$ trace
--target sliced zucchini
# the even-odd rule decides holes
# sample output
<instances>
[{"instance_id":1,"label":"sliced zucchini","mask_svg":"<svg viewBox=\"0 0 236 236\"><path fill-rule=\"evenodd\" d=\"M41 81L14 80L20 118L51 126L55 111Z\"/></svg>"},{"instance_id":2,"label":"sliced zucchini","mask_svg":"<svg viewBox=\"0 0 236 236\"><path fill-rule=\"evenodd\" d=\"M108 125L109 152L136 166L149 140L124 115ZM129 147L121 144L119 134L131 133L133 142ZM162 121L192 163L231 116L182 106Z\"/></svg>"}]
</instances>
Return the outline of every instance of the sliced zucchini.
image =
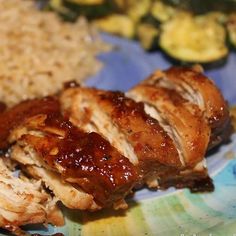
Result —
<instances>
[{"instance_id":1,"label":"sliced zucchini","mask_svg":"<svg viewBox=\"0 0 236 236\"><path fill-rule=\"evenodd\" d=\"M236 48L236 13L232 14L231 14L228 19L227 24L227 28L230 42L233 47Z\"/></svg>"},{"instance_id":2,"label":"sliced zucchini","mask_svg":"<svg viewBox=\"0 0 236 236\"><path fill-rule=\"evenodd\" d=\"M151 5L151 1L149 0L138 0L140 1L134 0L127 0L131 3L126 11L128 16L135 22L141 21L140 20L141 18L148 13Z\"/></svg>"},{"instance_id":3,"label":"sliced zucchini","mask_svg":"<svg viewBox=\"0 0 236 236\"><path fill-rule=\"evenodd\" d=\"M128 38L132 38L134 36L135 28L134 22L127 16L126 15L116 14L111 14L111 15L98 19L92 21L95 26L101 30L106 32L109 33L124 37Z\"/></svg>"},{"instance_id":4,"label":"sliced zucchini","mask_svg":"<svg viewBox=\"0 0 236 236\"><path fill-rule=\"evenodd\" d=\"M148 13L151 5L151 0L138 0L140 1L134 0L113 0L116 5L120 11L129 16L134 22L138 22L144 15Z\"/></svg>"},{"instance_id":5,"label":"sliced zucchini","mask_svg":"<svg viewBox=\"0 0 236 236\"><path fill-rule=\"evenodd\" d=\"M159 30L158 28L153 26L153 25L145 23L142 23L137 26L137 37L140 42L142 46L145 50L150 51L157 49L158 44Z\"/></svg>"},{"instance_id":6,"label":"sliced zucchini","mask_svg":"<svg viewBox=\"0 0 236 236\"><path fill-rule=\"evenodd\" d=\"M87 17L88 20L90 20L106 16L114 12L114 10L112 2L108 0L98 0L93 0L93 5L91 0L80 0L79 1L75 0L63 0L63 7L68 10L68 14L62 14L66 20L74 20L79 16L83 16ZM55 1L59 1L57 0L52 0ZM86 5L85 3L87 1ZM96 5L95 2L95 1L96 1ZM81 3L83 2L84 4ZM98 3L101 2L100 4Z\"/></svg>"},{"instance_id":7,"label":"sliced zucchini","mask_svg":"<svg viewBox=\"0 0 236 236\"><path fill-rule=\"evenodd\" d=\"M68 0L66 1L72 2L77 4L86 5L97 5L102 4L106 1L104 0Z\"/></svg>"},{"instance_id":8,"label":"sliced zucchini","mask_svg":"<svg viewBox=\"0 0 236 236\"><path fill-rule=\"evenodd\" d=\"M35 0L38 1L43 8L44 9L48 10L48 9L56 11L60 15L61 15L64 20L74 21L76 20L78 16L85 16L88 20L100 17L103 17L114 12L115 8L113 1L107 0Z\"/></svg>"},{"instance_id":9,"label":"sliced zucchini","mask_svg":"<svg viewBox=\"0 0 236 236\"><path fill-rule=\"evenodd\" d=\"M177 59L181 61L186 62L208 63L217 61L226 57L228 53L228 49L225 44L226 38L226 33L224 27L215 20L211 20L202 16L197 16L195 17L188 13L180 13L162 25L162 30L159 43L161 48L171 57Z\"/></svg>"},{"instance_id":10,"label":"sliced zucchini","mask_svg":"<svg viewBox=\"0 0 236 236\"><path fill-rule=\"evenodd\" d=\"M165 2L159 1L154 1L151 8L151 15L156 19L161 22L164 22L168 20L176 13L176 9L169 5L164 3Z\"/></svg>"},{"instance_id":11,"label":"sliced zucchini","mask_svg":"<svg viewBox=\"0 0 236 236\"><path fill-rule=\"evenodd\" d=\"M196 14L205 14L209 12L210 11L219 11L228 13L236 10L236 1L234 0L203 0L205 1L197 0L163 0L164 2L172 5L180 9L184 9L185 10L190 11Z\"/></svg>"},{"instance_id":12,"label":"sliced zucchini","mask_svg":"<svg viewBox=\"0 0 236 236\"><path fill-rule=\"evenodd\" d=\"M219 23L224 24L226 23L228 18L227 16L228 15L222 12L217 11L213 11L211 12L210 12L204 15L204 17L210 18L208 19L210 20L214 20Z\"/></svg>"}]
</instances>

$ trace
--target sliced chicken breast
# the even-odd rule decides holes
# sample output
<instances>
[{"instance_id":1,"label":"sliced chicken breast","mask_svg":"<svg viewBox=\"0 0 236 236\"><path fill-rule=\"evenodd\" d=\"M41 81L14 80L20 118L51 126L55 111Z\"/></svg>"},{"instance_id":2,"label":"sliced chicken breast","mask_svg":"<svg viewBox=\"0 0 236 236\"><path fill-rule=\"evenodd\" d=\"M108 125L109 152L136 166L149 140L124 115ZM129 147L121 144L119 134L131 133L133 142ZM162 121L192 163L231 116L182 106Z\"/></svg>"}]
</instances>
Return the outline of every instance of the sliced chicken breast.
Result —
<instances>
[{"instance_id":1,"label":"sliced chicken breast","mask_svg":"<svg viewBox=\"0 0 236 236\"><path fill-rule=\"evenodd\" d=\"M21 164L23 170L27 172L31 176L35 179L41 180L53 193L57 199L61 201L65 206L71 209L75 209L86 210L88 209L92 211L97 210L101 208L95 203L92 195L88 194L83 191L78 187L76 188L71 184L64 181L59 174L49 169L44 168L41 163L41 161L36 152L28 145L23 145L15 144L11 149L11 158Z\"/></svg>"},{"instance_id":2,"label":"sliced chicken breast","mask_svg":"<svg viewBox=\"0 0 236 236\"><path fill-rule=\"evenodd\" d=\"M231 130L229 113L227 105L221 93L212 80L208 79L202 72L201 67L197 66L193 68L179 67L173 67L165 71L157 71L148 78L143 83L152 85L158 87L164 87L175 90L182 96L190 102L199 106L199 108L203 111L208 122L211 128L211 142L209 143L209 147L212 147L220 143L223 139L227 137Z\"/></svg>"},{"instance_id":3,"label":"sliced chicken breast","mask_svg":"<svg viewBox=\"0 0 236 236\"><path fill-rule=\"evenodd\" d=\"M174 90L161 87L156 87L146 84L142 84L136 86L127 93L128 96L134 99L138 102L145 102L145 111L151 116L159 121L159 122L173 140L181 158L183 165L190 167L194 167L198 163L202 161L208 146L210 135L210 129L207 122L205 120L203 114L196 105L191 104L183 98Z\"/></svg>"},{"instance_id":4,"label":"sliced chicken breast","mask_svg":"<svg viewBox=\"0 0 236 236\"><path fill-rule=\"evenodd\" d=\"M56 205L56 201L53 200L50 195L45 192L42 187L40 181L34 182L30 181L26 177L22 178L17 177L13 172L9 170L2 159L0 159L0 227L15 232L21 232L19 227L25 225L29 224L46 223L51 223L55 225L60 226L64 224L64 220L61 212Z\"/></svg>"},{"instance_id":5,"label":"sliced chicken breast","mask_svg":"<svg viewBox=\"0 0 236 236\"><path fill-rule=\"evenodd\" d=\"M60 117L54 116L48 117L45 115L39 115L28 120L20 130L26 130L26 133L18 130L15 134L11 135L11 141L16 142L21 147L27 147L35 151L28 154L34 163L40 163L40 166L60 174L61 180L70 183L74 186L93 196L93 200L101 207L108 207L122 200L131 190L137 180L136 168L130 163L128 159L119 154L106 140L96 133L85 133L74 127L71 123L66 121ZM78 209L84 208L84 206L79 206L80 201L91 201L91 196L81 193L81 199L78 203ZM94 210L94 204L89 204L88 209ZM13 137L17 138L18 134L22 134L15 141ZM51 189L57 189L54 185Z\"/></svg>"},{"instance_id":6,"label":"sliced chicken breast","mask_svg":"<svg viewBox=\"0 0 236 236\"><path fill-rule=\"evenodd\" d=\"M165 130L160 126L157 120L152 118L144 111L144 107L142 103L137 103L133 100L126 97L121 92L109 92L100 90L85 88L76 88L74 89L70 89L64 92L61 98L62 103L69 100L68 96L72 98L73 102L71 103L66 102L63 107L64 111L70 118L72 122L80 127L93 127L104 136L122 152L122 145L116 144L117 140L117 134L121 134L126 146L133 148L127 153L132 153L132 156L127 155L127 156L133 164L139 167L143 181L148 181L150 186L154 186L153 179L165 178L167 172L171 172L174 175L178 175L180 170L185 168L178 152L172 140ZM102 116L102 119L97 118ZM136 159L133 158L134 155Z\"/></svg>"}]
</instances>

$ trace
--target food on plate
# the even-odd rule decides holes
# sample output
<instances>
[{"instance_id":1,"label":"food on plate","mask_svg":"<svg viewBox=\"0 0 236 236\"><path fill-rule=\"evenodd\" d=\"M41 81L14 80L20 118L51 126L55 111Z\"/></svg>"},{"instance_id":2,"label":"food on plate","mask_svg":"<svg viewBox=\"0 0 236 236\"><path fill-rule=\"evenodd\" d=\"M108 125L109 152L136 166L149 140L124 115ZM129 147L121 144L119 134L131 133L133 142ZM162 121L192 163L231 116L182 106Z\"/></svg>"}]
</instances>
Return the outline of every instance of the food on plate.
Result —
<instances>
[{"instance_id":1,"label":"food on plate","mask_svg":"<svg viewBox=\"0 0 236 236\"><path fill-rule=\"evenodd\" d=\"M158 121L147 114L142 103L138 103L119 92L112 92L86 88L77 88L66 91L63 98L65 101L71 99L70 106L65 108L66 111L73 123L89 132L95 131L101 134L105 137L125 156L139 169L141 180L139 180L139 184L147 183L148 187L153 187L166 188L170 186L195 188L194 180L205 179L208 177L203 159L206 147L198 158L185 161L179 153L176 144ZM209 140L205 140L205 148ZM185 159L192 158L188 156Z\"/></svg>"},{"instance_id":2,"label":"food on plate","mask_svg":"<svg viewBox=\"0 0 236 236\"><path fill-rule=\"evenodd\" d=\"M236 47L236 13L232 14L228 17L228 19L227 23L226 23L229 36L229 39L231 44L235 49Z\"/></svg>"},{"instance_id":3,"label":"food on plate","mask_svg":"<svg viewBox=\"0 0 236 236\"><path fill-rule=\"evenodd\" d=\"M145 50L150 51L155 50L157 47L157 43L156 43L158 39L160 34L160 30L156 27L149 23L142 23L137 26L137 38L139 39L140 43Z\"/></svg>"},{"instance_id":4,"label":"food on plate","mask_svg":"<svg viewBox=\"0 0 236 236\"><path fill-rule=\"evenodd\" d=\"M230 114L232 122L233 130L235 133L236 129L236 106L231 106L230 109Z\"/></svg>"},{"instance_id":5,"label":"food on plate","mask_svg":"<svg viewBox=\"0 0 236 236\"><path fill-rule=\"evenodd\" d=\"M67 207L75 209L85 209L94 210L118 204L130 191L133 187L137 179L137 175L136 170L126 157L121 155L116 149L112 147L108 141L96 133L86 133L72 125L67 119L62 116L58 99L51 97L46 98L31 100L21 103L2 113L0 117L2 124L9 124L1 127L1 148L4 149L10 144L14 144L11 148L10 154L13 159L24 165L26 172L28 169L30 173L37 178L42 175L42 181L54 192L57 197L61 196L59 191L58 180L67 183L67 188L70 192L66 197L65 192L61 192L64 196L63 202ZM17 119L9 119L9 117L14 117L17 111ZM7 142L3 141L6 138ZM70 199L74 199L75 203L74 202Z\"/></svg>"},{"instance_id":6,"label":"food on plate","mask_svg":"<svg viewBox=\"0 0 236 236\"><path fill-rule=\"evenodd\" d=\"M235 45L235 30L234 23L236 4L232 1L223 1L215 3L215 0L207 0L200 4L195 1L188 1L182 0L178 1L166 0L142 0L138 1L134 0L123 0L103 1L98 4L91 4L87 1L89 5L83 4L75 0L71 2L67 0L56 1L52 0L48 3L53 9L59 12L66 18L74 19L81 15L85 16L102 31L127 38L137 39L145 50L150 51L161 49L177 64L182 63L200 63L206 67L213 67L222 65L225 61L230 48L227 39L227 30L232 45Z\"/></svg>"},{"instance_id":7,"label":"food on plate","mask_svg":"<svg viewBox=\"0 0 236 236\"><path fill-rule=\"evenodd\" d=\"M7 158L17 163L22 171L32 178L41 183L52 194L51 198L61 202L70 209L74 209L94 211L109 207L116 209L124 209L128 207L125 199L133 190L145 185L151 188L164 189L172 186L178 188L189 188L192 192L213 191L214 186L208 174L205 158L206 151L230 136L230 119L227 105L223 97L212 81L203 75L201 67L197 66L193 68L173 67L164 71L158 71L126 93L115 91L108 91L80 86L74 82L67 83L62 91L56 95L24 101L10 108L3 108L0 114L0 149L7 154Z\"/></svg>"},{"instance_id":8,"label":"food on plate","mask_svg":"<svg viewBox=\"0 0 236 236\"><path fill-rule=\"evenodd\" d=\"M224 27L220 23L215 20L208 17L200 16L195 16L195 17L188 13L179 13L170 20L164 23L161 27L162 33L161 33L159 42L160 46L165 53L175 59L185 62L189 62L210 63L222 60L226 58L228 53L228 49L225 42L226 40L226 32Z\"/></svg>"},{"instance_id":9,"label":"food on plate","mask_svg":"<svg viewBox=\"0 0 236 236\"><path fill-rule=\"evenodd\" d=\"M108 49L108 46L100 40L96 30L87 23L85 19L79 19L74 23L63 22L55 13L49 12L41 12L36 9L33 1L25 0L24 1L12 0L6 1L0 0L0 28L1 40L0 44L1 50L0 79L0 100L11 106L22 100L39 96L45 96L48 94L55 93L61 89L65 81L74 80L81 83L90 75L95 74L101 67L101 63L94 57L99 53Z\"/></svg>"},{"instance_id":10,"label":"food on plate","mask_svg":"<svg viewBox=\"0 0 236 236\"><path fill-rule=\"evenodd\" d=\"M167 4L163 1L153 1L152 6L150 9L150 12L153 17L160 22L164 22L170 19L175 15L177 10L172 6Z\"/></svg>"},{"instance_id":11,"label":"food on plate","mask_svg":"<svg viewBox=\"0 0 236 236\"><path fill-rule=\"evenodd\" d=\"M124 37L128 38L132 38L134 36L135 30L135 25L132 20L128 17L124 15L118 14L111 14L111 15L104 17L103 18L94 20L93 23L97 28L106 32L113 34L117 34Z\"/></svg>"},{"instance_id":12,"label":"food on plate","mask_svg":"<svg viewBox=\"0 0 236 236\"><path fill-rule=\"evenodd\" d=\"M194 13L198 14L202 14L207 13L212 11L216 11L229 12L234 11L236 8L236 2L233 0L234 1L226 0L222 0L218 1L214 0L205 0L204 3L199 1L193 0L177 0L179 1L173 0L164 0L164 2L165 2L179 8L194 12Z\"/></svg>"},{"instance_id":13,"label":"food on plate","mask_svg":"<svg viewBox=\"0 0 236 236\"><path fill-rule=\"evenodd\" d=\"M91 5L89 4L94 5L105 3L104 2L105 0L68 0L71 2L78 3L76 4L80 4Z\"/></svg>"},{"instance_id":14,"label":"food on plate","mask_svg":"<svg viewBox=\"0 0 236 236\"><path fill-rule=\"evenodd\" d=\"M15 176L14 172L9 169L5 163L6 162L2 156L0 159L0 227L8 230L15 234L21 235L21 229L18 227L26 224L49 223L59 226L63 225L64 221L63 216L60 210L56 205L56 200L43 190L41 185L41 181L37 181L29 180L26 176L20 177Z\"/></svg>"},{"instance_id":15,"label":"food on plate","mask_svg":"<svg viewBox=\"0 0 236 236\"><path fill-rule=\"evenodd\" d=\"M208 149L212 148L225 140L231 132L232 128L229 114L228 107L221 93L214 83L205 76L202 72L202 68L198 66L193 67L195 68L179 67L174 67L169 69L165 71L157 71L142 83L152 86L164 89L164 88L173 90L179 93L185 99L184 103L185 105L187 101L197 106L200 112L195 109L196 115L193 113L195 117L202 112L201 116L204 115L207 122L211 130L211 134L210 141L208 145ZM177 102L176 96L172 94L175 99L175 107ZM193 108L187 108L194 112Z\"/></svg>"}]
</instances>

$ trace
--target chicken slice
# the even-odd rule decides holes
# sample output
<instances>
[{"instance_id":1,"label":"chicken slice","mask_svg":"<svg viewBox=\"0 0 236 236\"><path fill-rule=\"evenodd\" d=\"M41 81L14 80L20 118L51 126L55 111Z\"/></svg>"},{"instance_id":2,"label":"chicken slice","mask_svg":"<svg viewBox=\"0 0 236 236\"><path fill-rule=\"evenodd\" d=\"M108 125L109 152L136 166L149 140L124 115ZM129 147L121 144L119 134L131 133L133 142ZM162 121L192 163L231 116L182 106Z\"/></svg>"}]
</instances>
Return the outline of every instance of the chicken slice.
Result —
<instances>
[{"instance_id":1,"label":"chicken slice","mask_svg":"<svg viewBox=\"0 0 236 236\"><path fill-rule=\"evenodd\" d=\"M94 101L92 100L95 99L90 89L77 88L79 89L68 89L63 92L61 98L60 97L62 108L70 120L74 124L82 129L87 132L99 132L115 147L135 165L139 164L138 163L138 159L133 148L131 144L127 141L124 133L120 132L119 128L112 123L111 117L105 113L103 109L100 109Z\"/></svg>"},{"instance_id":2,"label":"chicken slice","mask_svg":"<svg viewBox=\"0 0 236 236\"><path fill-rule=\"evenodd\" d=\"M142 83L152 85L158 87L164 87L175 90L191 103L198 105L200 109L204 112L206 118L211 128L211 142L209 143L209 147L213 147L222 141L230 132L231 127L229 113L227 105L219 89L215 86L214 82L209 79L203 74L200 66L196 66L193 68L177 67L173 67L165 71L157 71Z\"/></svg>"},{"instance_id":3,"label":"chicken slice","mask_svg":"<svg viewBox=\"0 0 236 236\"><path fill-rule=\"evenodd\" d=\"M29 153L33 163L38 163L46 169L59 173L62 181L68 182L81 189L85 192L92 195L94 200L100 206L105 207L110 206L119 202L129 193L137 180L136 168L130 163L128 159L119 154L116 149L111 146L109 142L96 133L86 133L73 126L70 122L66 121L60 114L55 113L50 115L40 115L32 117L24 122L20 128L13 130L9 138L10 142L15 142L22 147L28 147L33 150L36 155ZM93 203L89 209L94 211L94 205Z\"/></svg>"},{"instance_id":4,"label":"chicken slice","mask_svg":"<svg viewBox=\"0 0 236 236\"><path fill-rule=\"evenodd\" d=\"M128 96L134 99L138 102L145 102L145 111L151 116L159 121L159 122L173 140L181 158L183 165L190 167L195 167L200 161L201 163L206 152L209 141L210 133L210 129L201 112L197 106L188 102L183 98L174 90L161 87L156 87L146 84L141 84L136 86L127 93Z\"/></svg>"},{"instance_id":5,"label":"chicken slice","mask_svg":"<svg viewBox=\"0 0 236 236\"><path fill-rule=\"evenodd\" d=\"M132 147L132 150L128 153L134 153L136 159L127 155L131 162L138 166L143 180L148 182L153 186L151 179L163 178L169 171L176 175L183 167L179 155L172 140L155 119L146 114L142 103L138 103L126 97L121 92L110 92L99 90L79 87L81 88L78 88L66 90L61 97L61 101L67 101L63 106L65 113L69 116L71 121L75 124L86 129L92 126L104 136L122 152L122 145L115 143L121 141L117 138L117 134L121 134L127 147ZM70 103L68 97L71 97L72 103Z\"/></svg>"},{"instance_id":6,"label":"chicken slice","mask_svg":"<svg viewBox=\"0 0 236 236\"><path fill-rule=\"evenodd\" d=\"M56 198L60 200L65 206L71 209L77 209L84 210L89 209L92 211L100 209L100 208L94 201L93 196L84 192L79 188L74 188L71 184L66 182L62 180L59 174L43 167L40 159L37 154L30 146L21 144L22 145L16 144L11 149L11 158L16 161L22 165L22 169L26 171L29 175L36 179L40 180L52 191Z\"/></svg>"},{"instance_id":7,"label":"chicken slice","mask_svg":"<svg viewBox=\"0 0 236 236\"><path fill-rule=\"evenodd\" d=\"M53 200L50 195L43 191L40 181L34 182L30 182L26 177L20 178L14 175L7 167L4 163L3 159L1 157L0 162L0 227L8 230L15 231L20 231L19 226L28 224L45 223L51 223L54 225L60 226L64 224L64 220L61 212L56 205L56 201Z\"/></svg>"},{"instance_id":8,"label":"chicken slice","mask_svg":"<svg viewBox=\"0 0 236 236\"><path fill-rule=\"evenodd\" d=\"M81 202L85 203L87 198L88 203L88 210L100 209L102 207L106 207L114 205L116 208L124 206L123 199L131 190L138 180L137 170L129 160L123 156L105 139L95 132L86 133L74 126L66 119L62 115L60 109L60 103L56 97L45 97L47 98L29 100L21 103L13 107L2 112L0 116L0 149L6 149L15 142L19 147L23 147L23 151L28 148L34 150L35 155L31 153L25 153L30 156L32 165L39 164L39 166L59 174L62 182L70 183L74 187L80 191L81 197ZM83 206L78 202L78 208L87 208ZM56 192L57 186L50 186ZM91 202L91 197L97 203ZM52 184L58 184L55 182L49 182Z\"/></svg>"},{"instance_id":9,"label":"chicken slice","mask_svg":"<svg viewBox=\"0 0 236 236\"><path fill-rule=\"evenodd\" d=\"M60 105L58 101L55 97L44 97L46 98L39 99L27 100L20 103L10 109L6 109L1 113L0 114L0 147L1 150L7 149L9 146L8 137L10 134L12 129L22 123L26 119L32 116L39 114L50 114L55 112L59 110L60 109Z\"/></svg>"}]
</instances>

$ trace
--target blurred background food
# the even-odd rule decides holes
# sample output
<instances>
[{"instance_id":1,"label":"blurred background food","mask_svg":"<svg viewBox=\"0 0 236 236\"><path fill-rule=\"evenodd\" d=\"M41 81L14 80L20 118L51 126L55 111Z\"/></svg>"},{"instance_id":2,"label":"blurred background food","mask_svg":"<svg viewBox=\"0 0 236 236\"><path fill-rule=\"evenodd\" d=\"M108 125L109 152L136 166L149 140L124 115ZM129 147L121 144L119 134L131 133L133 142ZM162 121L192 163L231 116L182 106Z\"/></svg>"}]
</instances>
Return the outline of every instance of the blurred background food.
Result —
<instances>
[{"instance_id":1,"label":"blurred background food","mask_svg":"<svg viewBox=\"0 0 236 236\"><path fill-rule=\"evenodd\" d=\"M22 100L55 93L62 88L64 82L74 80L80 83L90 76L96 73L101 67L101 62L96 59L96 55L104 51L108 50L109 46L101 41L97 32L94 28L90 26L84 18L78 18L73 24L62 21L54 12L41 12L35 6L35 2L28 0L21 1L17 0L0 0L0 33L1 37L0 44L0 101L4 102L9 106L13 105Z\"/></svg>"},{"instance_id":2,"label":"blurred background food","mask_svg":"<svg viewBox=\"0 0 236 236\"><path fill-rule=\"evenodd\" d=\"M224 63L230 50L236 47L236 0L206 0L202 1L196 0L49 0L38 0L45 9L51 9L56 11L65 19L73 21L79 16L83 15L87 17L89 21L102 31L127 38L139 40L144 49L148 51L157 50L161 50L171 58L178 62L185 63L200 63L204 65L218 65Z\"/></svg>"}]
</instances>

